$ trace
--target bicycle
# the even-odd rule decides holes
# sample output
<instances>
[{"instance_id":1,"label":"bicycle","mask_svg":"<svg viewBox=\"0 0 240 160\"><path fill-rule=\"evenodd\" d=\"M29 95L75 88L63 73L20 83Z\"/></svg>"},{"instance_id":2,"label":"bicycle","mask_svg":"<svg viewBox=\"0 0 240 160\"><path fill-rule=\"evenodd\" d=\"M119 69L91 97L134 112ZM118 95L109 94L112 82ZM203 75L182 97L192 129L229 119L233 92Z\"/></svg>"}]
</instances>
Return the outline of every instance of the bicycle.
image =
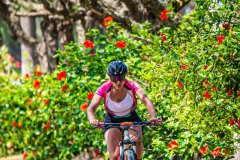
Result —
<instances>
[{"instance_id":1,"label":"bicycle","mask_svg":"<svg viewBox=\"0 0 240 160\"><path fill-rule=\"evenodd\" d=\"M109 129L110 128L120 128L120 129L122 132L122 139L119 144L120 150L120 160L133 160L137 160L137 156L136 151L137 150L136 146L136 142L131 140L130 136L129 129L134 126L148 126L157 125L161 123L162 122L161 118L160 120L158 120L156 124L152 124L152 123L148 121L140 122L131 122L113 123L109 123L99 122L98 126L97 127L105 128ZM125 156L125 159L124 158Z\"/></svg>"}]
</instances>

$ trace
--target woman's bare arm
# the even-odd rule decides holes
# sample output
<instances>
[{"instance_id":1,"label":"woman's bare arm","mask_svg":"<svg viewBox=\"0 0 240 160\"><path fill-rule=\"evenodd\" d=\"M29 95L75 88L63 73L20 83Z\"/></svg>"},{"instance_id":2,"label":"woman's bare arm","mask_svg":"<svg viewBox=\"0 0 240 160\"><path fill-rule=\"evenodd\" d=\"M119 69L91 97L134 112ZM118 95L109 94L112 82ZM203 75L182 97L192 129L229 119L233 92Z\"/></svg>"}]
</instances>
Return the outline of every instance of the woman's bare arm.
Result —
<instances>
[{"instance_id":1,"label":"woman's bare arm","mask_svg":"<svg viewBox=\"0 0 240 160\"><path fill-rule=\"evenodd\" d=\"M95 116L95 112L99 105L102 99L102 97L96 94L93 96L93 98L87 110L87 113L88 119L91 125L97 125L98 123L98 121Z\"/></svg>"},{"instance_id":2,"label":"woman's bare arm","mask_svg":"<svg viewBox=\"0 0 240 160\"><path fill-rule=\"evenodd\" d=\"M137 90L136 93L138 97L139 97L141 101L146 107L150 114L151 118L151 120L155 121L157 120L156 116L156 112L153 104L149 98L148 98L146 94L142 88L141 88Z\"/></svg>"}]
</instances>

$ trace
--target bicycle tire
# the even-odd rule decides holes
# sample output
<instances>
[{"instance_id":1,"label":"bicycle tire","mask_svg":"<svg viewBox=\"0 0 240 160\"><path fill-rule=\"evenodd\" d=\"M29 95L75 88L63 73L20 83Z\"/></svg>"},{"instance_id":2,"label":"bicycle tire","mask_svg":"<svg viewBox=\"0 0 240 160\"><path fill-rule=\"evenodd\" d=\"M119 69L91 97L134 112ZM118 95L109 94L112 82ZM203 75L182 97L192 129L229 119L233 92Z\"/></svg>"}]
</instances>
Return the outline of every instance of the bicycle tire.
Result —
<instances>
[{"instance_id":1,"label":"bicycle tire","mask_svg":"<svg viewBox=\"0 0 240 160\"><path fill-rule=\"evenodd\" d=\"M124 151L124 156L125 154L124 159L125 160L137 160L136 155L132 149L128 149Z\"/></svg>"}]
</instances>

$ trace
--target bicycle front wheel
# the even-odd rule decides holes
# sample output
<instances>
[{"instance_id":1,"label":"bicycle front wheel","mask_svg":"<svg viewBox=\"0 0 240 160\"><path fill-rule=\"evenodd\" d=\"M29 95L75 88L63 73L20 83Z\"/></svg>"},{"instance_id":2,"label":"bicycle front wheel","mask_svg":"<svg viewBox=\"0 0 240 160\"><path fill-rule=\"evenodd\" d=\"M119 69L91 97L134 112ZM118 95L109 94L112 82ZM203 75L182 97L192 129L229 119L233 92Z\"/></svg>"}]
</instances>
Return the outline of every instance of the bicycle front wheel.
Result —
<instances>
[{"instance_id":1,"label":"bicycle front wheel","mask_svg":"<svg viewBox=\"0 0 240 160\"><path fill-rule=\"evenodd\" d=\"M136 155L133 150L129 149L128 149L124 151L124 158L125 156L124 160L137 160Z\"/></svg>"}]
</instances>

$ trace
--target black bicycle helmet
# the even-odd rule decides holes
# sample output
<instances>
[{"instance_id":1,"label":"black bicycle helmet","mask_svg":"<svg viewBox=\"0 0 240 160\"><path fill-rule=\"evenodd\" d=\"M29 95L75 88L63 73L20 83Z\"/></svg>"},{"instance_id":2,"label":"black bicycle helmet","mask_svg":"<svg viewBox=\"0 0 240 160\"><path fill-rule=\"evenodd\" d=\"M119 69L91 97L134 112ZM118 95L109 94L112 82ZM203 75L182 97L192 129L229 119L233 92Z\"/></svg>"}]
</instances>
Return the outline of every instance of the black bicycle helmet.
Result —
<instances>
[{"instance_id":1,"label":"black bicycle helmet","mask_svg":"<svg viewBox=\"0 0 240 160\"><path fill-rule=\"evenodd\" d=\"M107 74L110 76L119 76L124 75L126 74L128 70L127 67L123 62L119 61L114 61L110 63L107 69Z\"/></svg>"}]
</instances>

